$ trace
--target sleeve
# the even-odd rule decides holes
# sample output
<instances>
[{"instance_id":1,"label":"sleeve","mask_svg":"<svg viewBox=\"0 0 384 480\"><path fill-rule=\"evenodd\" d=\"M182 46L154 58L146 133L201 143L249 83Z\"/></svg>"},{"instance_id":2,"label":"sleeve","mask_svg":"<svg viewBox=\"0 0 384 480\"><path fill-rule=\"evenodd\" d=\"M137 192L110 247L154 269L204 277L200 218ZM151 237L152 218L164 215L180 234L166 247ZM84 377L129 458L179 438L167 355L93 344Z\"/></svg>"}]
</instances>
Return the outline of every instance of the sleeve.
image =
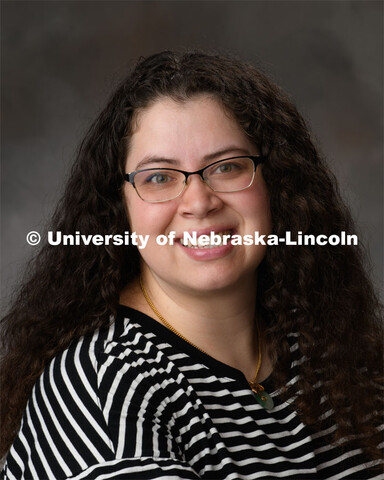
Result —
<instances>
[{"instance_id":1,"label":"sleeve","mask_svg":"<svg viewBox=\"0 0 384 480\"><path fill-rule=\"evenodd\" d=\"M200 479L201 477L196 474L191 467L181 461L167 458L143 457L139 458L117 460L92 466L77 475L69 478L72 480L95 479L112 480L150 480L154 479L159 480L179 480Z\"/></svg>"},{"instance_id":2,"label":"sleeve","mask_svg":"<svg viewBox=\"0 0 384 480\"><path fill-rule=\"evenodd\" d=\"M190 386L172 363L165 359L159 351L147 342L145 345L136 345L134 350L120 345L112 345L101 355L98 374L100 404L108 427L115 454L117 459L124 459L124 466L130 474L120 478L141 478L136 472L139 464L145 469L145 475L141 474L143 478L199 478L200 465L195 465L196 459L200 459L201 453L194 444L200 433L201 417L195 415L197 407L195 401L189 397ZM194 437L197 428L199 433Z\"/></svg>"},{"instance_id":3,"label":"sleeve","mask_svg":"<svg viewBox=\"0 0 384 480\"><path fill-rule=\"evenodd\" d=\"M133 419L125 414L129 404L129 398L119 390L121 377L114 375L113 367L108 369L107 378L118 391L114 397L123 399L123 403L110 405L108 401L102 406L99 388L98 366L91 341L83 340L53 360L34 387L24 415L20 431L8 455L2 476L6 480L28 480L93 479L112 480L178 478L183 479L200 478L186 462L168 451L149 451L147 443L140 444L140 438L133 435L129 421ZM133 412L141 417L135 418L135 424L139 423L144 416L133 407ZM124 434L124 442L129 448L121 448L122 440ZM113 357L104 356L114 364ZM110 417L106 417L107 411L114 413ZM121 408L121 412L115 412L115 407ZM133 398L132 405L138 404ZM115 423L117 413L119 420ZM129 422L123 426L124 421Z\"/></svg>"},{"instance_id":4,"label":"sleeve","mask_svg":"<svg viewBox=\"0 0 384 480\"><path fill-rule=\"evenodd\" d=\"M166 459L145 457L147 458L140 458L117 460L109 461L93 465L80 472L70 477L61 477L70 480L144 480L150 480L154 479L159 480L180 480L201 479L193 470L193 469L184 463L173 459ZM41 480L45 479L50 480L58 480L53 477L43 477L36 473L37 476L9 470L8 466L6 465L0 477L3 480L17 480L26 479Z\"/></svg>"},{"instance_id":5,"label":"sleeve","mask_svg":"<svg viewBox=\"0 0 384 480\"><path fill-rule=\"evenodd\" d=\"M6 464L7 479L32 479L37 480L70 478L77 472L83 471L91 465L110 461L115 457L112 443L99 404L97 393L94 387L96 383L96 374L92 360L92 343L88 340L81 340L51 361L34 387L22 420L21 428L7 457Z\"/></svg>"}]
</instances>

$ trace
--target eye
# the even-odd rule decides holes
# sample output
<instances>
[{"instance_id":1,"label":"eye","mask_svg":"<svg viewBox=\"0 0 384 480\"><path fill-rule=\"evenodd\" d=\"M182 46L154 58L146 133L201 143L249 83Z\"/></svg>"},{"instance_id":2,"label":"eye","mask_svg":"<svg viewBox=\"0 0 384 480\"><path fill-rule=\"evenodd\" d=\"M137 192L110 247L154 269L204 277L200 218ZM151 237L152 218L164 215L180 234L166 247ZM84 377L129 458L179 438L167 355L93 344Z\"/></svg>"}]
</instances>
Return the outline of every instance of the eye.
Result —
<instances>
[{"instance_id":1,"label":"eye","mask_svg":"<svg viewBox=\"0 0 384 480\"><path fill-rule=\"evenodd\" d=\"M241 169L241 165L237 164L234 162L225 162L227 163L222 163L216 166L216 167L212 172L212 174L224 174L235 173L235 172L240 170Z\"/></svg>"},{"instance_id":2,"label":"eye","mask_svg":"<svg viewBox=\"0 0 384 480\"><path fill-rule=\"evenodd\" d=\"M155 173L154 173L148 176L145 180L146 183L163 184L170 182L172 179L170 176L165 173L159 172Z\"/></svg>"},{"instance_id":3,"label":"eye","mask_svg":"<svg viewBox=\"0 0 384 480\"><path fill-rule=\"evenodd\" d=\"M225 164L219 165L216 170L218 174L219 173L228 173L232 171L234 167L233 164L227 163Z\"/></svg>"}]
</instances>

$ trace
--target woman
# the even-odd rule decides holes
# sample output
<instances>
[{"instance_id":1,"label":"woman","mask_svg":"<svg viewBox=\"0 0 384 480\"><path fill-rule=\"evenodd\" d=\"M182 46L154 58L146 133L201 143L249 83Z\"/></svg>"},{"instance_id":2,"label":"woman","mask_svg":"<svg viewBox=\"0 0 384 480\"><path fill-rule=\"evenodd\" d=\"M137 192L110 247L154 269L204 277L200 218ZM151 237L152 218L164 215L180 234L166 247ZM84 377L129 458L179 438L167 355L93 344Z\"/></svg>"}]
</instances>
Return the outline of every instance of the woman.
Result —
<instances>
[{"instance_id":1,"label":"woman","mask_svg":"<svg viewBox=\"0 0 384 480\"><path fill-rule=\"evenodd\" d=\"M64 234L109 235L125 232L136 233L137 245L114 245L112 240L102 245L45 246L34 263L34 270L11 311L2 322L7 354L2 366L2 453L12 445L4 472L5 478L111 478L214 478L223 479L280 478L381 478L380 429L382 370L382 331L379 306L363 268L359 247L352 245L265 245L261 242L240 242L248 238L302 234L327 235L354 232L350 217L338 194L336 183L314 147L304 121L282 91L252 67L233 59L196 53L179 56L167 51L140 61L91 128L80 149L72 174L50 229Z\"/></svg>"}]
</instances>

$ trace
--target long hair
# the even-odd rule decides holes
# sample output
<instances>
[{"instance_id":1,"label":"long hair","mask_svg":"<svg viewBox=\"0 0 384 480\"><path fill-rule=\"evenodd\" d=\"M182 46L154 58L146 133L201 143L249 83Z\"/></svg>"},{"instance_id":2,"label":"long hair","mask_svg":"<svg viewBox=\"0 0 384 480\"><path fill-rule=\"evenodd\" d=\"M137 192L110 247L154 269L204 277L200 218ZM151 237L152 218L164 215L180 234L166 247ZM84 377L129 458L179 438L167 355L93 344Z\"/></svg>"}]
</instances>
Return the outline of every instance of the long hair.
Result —
<instances>
[{"instance_id":1,"label":"long hair","mask_svg":"<svg viewBox=\"0 0 384 480\"><path fill-rule=\"evenodd\" d=\"M62 199L56 209L49 229L64 234L114 234L129 230L122 194L124 166L136 114L163 96L183 102L201 93L212 95L235 117L241 127L267 159L263 167L263 175L269 190L274 233L280 236L286 231L328 235L355 232L350 214L340 198L335 180L316 150L304 121L286 95L262 73L251 66L232 58L195 52L178 56L171 52L164 52L141 60L120 86L88 132L80 148ZM383 377L382 346L382 329L380 307L363 266L361 248L357 246L280 246L268 246L266 256L259 268L257 299L268 321L267 337L275 356L274 376L277 386L283 388L287 381L290 362L287 334L296 331L301 352L308 360L302 364L300 378L285 395L297 394L295 406L305 423L316 429L323 427L322 413L332 407L335 426L334 440L358 438L370 458L377 458L379 412L382 408L377 389ZM6 353L1 366L1 454L5 454L17 432L31 389L47 363L76 339L108 324L117 307L122 288L139 274L139 254L137 248L110 245L96 246L52 246L46 243L27 269L29 273L12 308L2 322L2 347Z\"/></svg>"}]
</instances>

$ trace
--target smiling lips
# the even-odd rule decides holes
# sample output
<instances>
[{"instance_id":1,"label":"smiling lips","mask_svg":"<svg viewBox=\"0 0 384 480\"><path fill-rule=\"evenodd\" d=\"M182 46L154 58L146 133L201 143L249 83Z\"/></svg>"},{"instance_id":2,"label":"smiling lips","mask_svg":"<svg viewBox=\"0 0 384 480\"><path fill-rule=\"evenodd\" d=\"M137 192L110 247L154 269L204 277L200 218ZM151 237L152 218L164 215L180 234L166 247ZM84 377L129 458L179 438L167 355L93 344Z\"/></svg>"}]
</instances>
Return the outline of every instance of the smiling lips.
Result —
<instances>
[{"instance_id":1,"label":"smiling lips","mask_svg":"<svg viewBox=\"0 0 384 480\"><path fill-rule=\"evenodd\" d=\"M230 240L233 233L233 229L228 229L223 231L219 232L210 231L209 234L203 234L197 235L197 232L185 232L183 237L179 239L180 244L186 248L199 249L210 249L219 247L230 244Z\"/></svg>"}]
</instances>

